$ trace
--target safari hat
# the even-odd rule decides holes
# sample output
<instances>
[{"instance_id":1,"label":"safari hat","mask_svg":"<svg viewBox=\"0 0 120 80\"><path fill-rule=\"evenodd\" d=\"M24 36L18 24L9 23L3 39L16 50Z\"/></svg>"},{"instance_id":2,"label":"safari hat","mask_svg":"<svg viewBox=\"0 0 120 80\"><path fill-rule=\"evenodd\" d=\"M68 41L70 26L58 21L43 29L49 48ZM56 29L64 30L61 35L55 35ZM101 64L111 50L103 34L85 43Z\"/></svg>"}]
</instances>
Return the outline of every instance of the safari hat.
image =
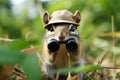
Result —
<instances>
[{"instance_id":1,"label":"safari hat","mask_svg":"<svg viewBox=\"0 0 120 80\"><path fill-rule=\"evenodd\" d=\"M72 13L67 10L57 10L59 11L54 11L50 17L48 13L47 18L48 20L46 24L45 22L45 27L46 29L49 25L57 23L69 23L74 24L78 26L79 25L79 21L76 21L77 18L74 18L79 16L77 16L72 14Z\"/></svg>"}]
</instances>

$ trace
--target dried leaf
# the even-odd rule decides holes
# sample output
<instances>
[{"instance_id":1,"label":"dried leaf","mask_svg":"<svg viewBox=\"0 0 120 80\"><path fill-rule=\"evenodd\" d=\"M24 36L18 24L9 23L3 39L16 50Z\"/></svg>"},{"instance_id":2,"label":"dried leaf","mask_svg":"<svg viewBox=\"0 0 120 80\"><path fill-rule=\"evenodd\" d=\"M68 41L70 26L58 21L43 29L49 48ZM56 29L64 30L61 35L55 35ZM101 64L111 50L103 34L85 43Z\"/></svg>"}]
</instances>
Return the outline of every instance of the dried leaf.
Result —
<instances>
[{"instance_id":1,"label":"dried leaf","mask_svg":"<svg viewBox=\"0 0 120 80\"><path fill-rule=\"evenodd\" d=\"M113 32L115 33L109 32L111 33L105 33L100 35L99 37L104 38L112 38L113 36L117 38L120 38L120 32Z\"/></svg>"},{"instance_id":2,"label":"dried leaf","mask_svg":"<svg viewBox=\"0 0 120 80\"><path fill-rule=\"evenodd\" d=\"M27 54L31 54L36 53L38 49L35 47L30 47L32 48L27 48L22 50L23 53Z\"/></svg>"}]
</instances>

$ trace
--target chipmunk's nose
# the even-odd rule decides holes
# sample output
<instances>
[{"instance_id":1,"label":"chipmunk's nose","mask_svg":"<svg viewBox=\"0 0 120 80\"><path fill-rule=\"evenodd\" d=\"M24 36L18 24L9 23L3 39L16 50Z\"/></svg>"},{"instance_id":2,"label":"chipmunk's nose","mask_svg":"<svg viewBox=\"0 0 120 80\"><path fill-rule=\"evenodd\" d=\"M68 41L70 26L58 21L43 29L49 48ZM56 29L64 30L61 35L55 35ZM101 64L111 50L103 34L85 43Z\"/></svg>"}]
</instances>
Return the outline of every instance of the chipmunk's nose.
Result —
<instances>
[{"instance_id":1,"label":"chipmunk's nose","mask_svg":"<svg viewBox=\"0 0 120 80\"><path fill-rule=\"evenodd\" d=\"M65 39L65 36L61 35L60 37L59 35L59 40L62 41Z\"/></svg>"},{"instance_id":2,"label":"chipmunk's nose","mask_svg":"<svg viewBox=\"0 0 120 80\"><path fill-rule=\"evenodd\" d=\"M63 41L65 38L65 33L61 31L59 34L59 38L58 36L59 40L59 41Z\"/></svg>"}]
</instances>

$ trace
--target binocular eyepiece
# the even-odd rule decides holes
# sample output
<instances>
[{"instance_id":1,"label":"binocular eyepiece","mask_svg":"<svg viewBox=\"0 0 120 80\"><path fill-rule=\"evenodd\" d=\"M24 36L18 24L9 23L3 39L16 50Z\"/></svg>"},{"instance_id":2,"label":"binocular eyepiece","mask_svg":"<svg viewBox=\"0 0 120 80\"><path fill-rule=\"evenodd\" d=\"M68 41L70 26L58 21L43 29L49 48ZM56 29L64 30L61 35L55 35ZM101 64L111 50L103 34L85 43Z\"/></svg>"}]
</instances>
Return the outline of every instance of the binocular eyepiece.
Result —
<instances>
[{"instance_id":1,"label":"binocular eyepiece","mask_svg":"<svg viewBox=\"0 0 120 80\"><path fill-rule=\"evenodd\" d=\"M53 52L58 51L58 50L60 46L59 42L55 39L51 39L49 43L48 44L48 49Z\"/></svg>"},{"instance_id":2,"label":"binocular eyepiece","mask_svg":"<svg viewBox=\"0 0 120 80\"><path fill-rule=\"evenodd\" d=\"M58 51L59 47L60 49L60 44L64 43L65 45L66 43L66 49L71 52L75 51L76 49L77 51L78 45L75 39L73 38L71 38L65 41L58 41L55 39L51 39L48 43L48 48L51 52L55 52Z\"/></svg>"}]
</instances>

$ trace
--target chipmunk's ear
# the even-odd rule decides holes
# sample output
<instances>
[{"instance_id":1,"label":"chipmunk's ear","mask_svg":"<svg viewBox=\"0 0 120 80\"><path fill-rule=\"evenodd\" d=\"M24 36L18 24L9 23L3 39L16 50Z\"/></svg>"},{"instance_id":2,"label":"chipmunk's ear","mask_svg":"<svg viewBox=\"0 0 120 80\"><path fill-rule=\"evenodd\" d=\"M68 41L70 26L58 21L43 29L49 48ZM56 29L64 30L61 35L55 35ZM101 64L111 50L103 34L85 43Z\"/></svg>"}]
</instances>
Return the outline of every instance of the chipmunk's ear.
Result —
<instances>
[{"instance_id":1,"label":"chipmunk's ear","mask_svg":"<svg viewBox=\"0 0 120 80\"><path fill-rule=\"evenodd\" d=\"M45 12L43 15L43 20L44 24L48 24L49 20L50 20L50 16L48 12Z\"/></svg>"},{"instance_id":2,"label":"chipmunk's ear","mask_svg":"<svg viewBox=\"0 0 120 80\"><path fill-rule=\"evenodd\" d=\"M77 22L75 23L79 23L81 19L81 15L78 9L74 14L73 19Z\"/></svg>"}]
</instances>

